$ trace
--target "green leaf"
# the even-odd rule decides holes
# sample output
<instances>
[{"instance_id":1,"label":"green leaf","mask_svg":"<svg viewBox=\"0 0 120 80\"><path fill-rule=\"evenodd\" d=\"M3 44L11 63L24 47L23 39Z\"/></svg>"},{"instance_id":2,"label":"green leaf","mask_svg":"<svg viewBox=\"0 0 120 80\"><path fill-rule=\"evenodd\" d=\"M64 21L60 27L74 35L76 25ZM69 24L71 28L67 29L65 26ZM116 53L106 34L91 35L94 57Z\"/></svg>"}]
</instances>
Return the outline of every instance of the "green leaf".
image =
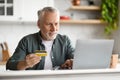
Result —
<instances>
[{"instance_id":1,"label":"green leaf","mask_svg":"<svg viewBox=\"0 0 120 80\"><path fill-rule=\"evenodd\" d=\"M112 33L114 30L118 29L118 24L117 26L118 20L118 9L119 11L118 6L118 1L120 1L120 0L102 0L101 9L101 17L103 21L108 23L108 24L105 28L105 32L107 35Z\"/></svg>"}]
</instances>

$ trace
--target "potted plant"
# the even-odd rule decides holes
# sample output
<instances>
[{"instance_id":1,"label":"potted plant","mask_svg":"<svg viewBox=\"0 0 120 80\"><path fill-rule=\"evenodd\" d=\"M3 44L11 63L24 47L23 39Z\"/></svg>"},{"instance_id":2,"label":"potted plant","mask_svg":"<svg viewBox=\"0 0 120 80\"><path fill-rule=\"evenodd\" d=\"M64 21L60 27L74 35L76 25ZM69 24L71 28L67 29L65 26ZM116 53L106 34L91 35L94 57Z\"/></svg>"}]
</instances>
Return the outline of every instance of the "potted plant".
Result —
<instances>
[{"instance_id":1,"label":"potted plant","mask_svg":"<svg viewBox=\"0 0 120 80\"><path fill-rule=\"evenodd\" d=\"M119 0L102 0L101 5L101 13L102 21L106 22L107 24L107 26L105 28L105 33L108 35L110 35L113 31L118 29L118 13L119 11L118 6Z\"/></svg>"}]
</instances>

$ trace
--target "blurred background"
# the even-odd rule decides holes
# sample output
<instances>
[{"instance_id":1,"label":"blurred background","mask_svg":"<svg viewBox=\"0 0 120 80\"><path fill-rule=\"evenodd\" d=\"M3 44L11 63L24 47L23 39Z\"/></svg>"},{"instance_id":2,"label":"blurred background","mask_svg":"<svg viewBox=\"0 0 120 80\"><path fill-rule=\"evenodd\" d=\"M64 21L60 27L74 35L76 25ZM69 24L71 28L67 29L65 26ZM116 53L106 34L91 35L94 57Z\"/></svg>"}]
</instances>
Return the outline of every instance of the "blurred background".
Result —
<instances>
[{"instance_id":1,"label":"blurred background","mask_svg":"<svg viewBox=\"0 0 120 80\"><path fill-rule=\"evenodd\" d=\"M59 33L63 34L68 35L72 42L73 46L75 46L76 39L105 39L109 37L104 33L105 26L106 24L100 22L100 18L101 12L100 8L99 8L101 4L101 0L80 0L80 4L79 4L76 6L81 8L75 8L72 2L72 0L0 0L0 43L7 42L10 54L11 55L12 55L19 41L23 36L33 33L38 32L39 30L36 23L37 19L37 12L40 8L41 9L46 6L53 6L59 9L60 11L60 16L62 17L60 23L60 29ZM112 39L116 40L115 41L113 52L118 54L120 51L120 29L118 29L112 33L109 38ZM0 48L0 58L2 55L2 48ZM120 20L118 24L120 27ZM119 20L120 18L120 12L119 14ZM91 4L90 1L93 1ZM93 6L93 8L90 7ZM120 5L119 6L120 8Z\"/></svg>"}]
</instances>

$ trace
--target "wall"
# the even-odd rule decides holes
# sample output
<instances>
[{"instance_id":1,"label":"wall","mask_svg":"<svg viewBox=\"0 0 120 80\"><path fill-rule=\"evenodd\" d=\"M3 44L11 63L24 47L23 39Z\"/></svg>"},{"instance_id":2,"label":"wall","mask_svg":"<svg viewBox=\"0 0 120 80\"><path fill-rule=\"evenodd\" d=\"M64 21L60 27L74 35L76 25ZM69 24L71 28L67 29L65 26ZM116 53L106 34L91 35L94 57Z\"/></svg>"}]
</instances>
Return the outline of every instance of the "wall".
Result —
<instances>
[{"instance_id":1,"label":"wall","mask_svg":"<svg viewBox=\"0 0 120 80\"><path fill-rule=\"evenodd\" d=\"M81 38L83 39L84 37L84 39L89 38L105 38L105 35L103 34L104 32L104 25L100 24L92 24L94 25L90 24L61 24L61 26L60 33L67 34L71 39L74 45L75 45L75 43L76 39ZM80 10L76 11L68 11L69 7L70 7L72 6L71 1L67 0L57 0L57 1L55 0L55 7L57 7L60 11L60 16L64 16L62 15L68 16L72 19L76 20L89 19L93 19L97 16L99 15L97 11L78 11ZM81 0L81 4L79 5L88 5L88 4L87 0ZM95 2L95 5L101 5L99 4L101 0L97 0L97 2ZM63 5L64 3L64 7Z\"/></svg>"},{"instance_id":2,"label":"wall","mask_svg":"<svg viewBox=\"0 0 120 80\"><path fill-rule=\"evenodd\" d=\"M20 39L24 36L28 34L33 33L38 31L38 29L35 23L34 24L30 24L16 23L6 23L8 24L3 23L3 25L1 22L0 27L0 42L7 41L11 54L14 52L15 48L17 45Z\"/></svg>"},{"instance_id":3,"label":"wall","mask_svg":"<svg viewBox=\"0 0 120 80\"><path fill-rule=\"evenodd\" d=\"M90 38L94 39L92 38L97 39L95 38L99 39L106 38L108 37L104 34L104 31L105 25L100 25L102 24L98 25L99 24L95 25L96 24L90 25L85 25L87 24L81 25L82 24L76 25L63 25L65 24L61 25L62 27L60 28L64 30L61 30L62 32L70 36L70 37L73 42L73 44L75 44L75 40L78 38ZM67 11L68 8L72 5L71 2L72 1L66 0L57 0L57 1L55 0L55 6L60 10L61 14L61 15L65 15L69 16L73 19L89 19L93 18L93 19L98 16L97 13L96 11L96 13L91 11L88 11L86 14L86 11L76 11L70 12L72 11ZM113 53L119 53L120 51L120 41L119 43L120 39L120 29L118 29L118 30L114 32L111 36L112 39L114 39L114 46ZM87 0L81 0L80 6L81 5L88 5L88 4ZM95 5L99 5L100 7L101 0L93 0L95 4ZM71 14L74 14L72 17ZM120 21L119 22L119 27L120 25ZM60 6L62 5L64 4L64 6ZM120 1L118 2L120 3ZM118 5L120 6L120 4ZM118 14L120 15L120 13ZM119 17L120 20L120 16Z\"/></svg>"},{"instance_id":4,"label":"wall","mask_svg":"<svg viewBox=\"0 0 120 80\"><path fill-rule=\"evenodd\" d=\"M120 56L120 0L119 1L119 8L118 6L119 10L119 15L118 13L119 21L118 23L119 29L113 33L113 37L115 41L114 51L115 53L119 53L119 58Z\"/></svg>"},{"instance_id":5,"label":"wall","mask_svg":"<svg viewBox=\"0 0 120 80\"><path fill-rule=\"evenodd\" d=\"M8 43L8 44L11 54L11 56L14 51L20 39L24 36L31 33L37 32L39 30L36 25L36 23L0 23L0 42L7 41ZM79 24L81 25L77 24L75 25L64 24L59 25L61 26L59 33L68 35L70 38L74 46L75 46L75 43L76 39L81 38L81 39L94 38L99 38L97 39L105 38L104 31L104 25L99 24L95 25ZM66 9L71 5L70 0L54 0L55 6L56 7L60 10L62 16L63 15L69 15L70 17L71 13L72 12L66 12ZM112 35L114 36L118 35L116 38L115 36L115 47L114 52L116 53L120 52L119 49L120 46L118 45L119 43L119 39L120 39L119 35L118 34L120 34L120 32L119 31ZM78 12L77 11L73 18L74 20L77 16L80 19L88 18L85 16L92 17L90 16L94 17L94 16L90 14L93 14L88 12L87 14L86 14ZM88 4L85 2L83 2L82 5L84 4Z\"/></svg>"}]
</instances>

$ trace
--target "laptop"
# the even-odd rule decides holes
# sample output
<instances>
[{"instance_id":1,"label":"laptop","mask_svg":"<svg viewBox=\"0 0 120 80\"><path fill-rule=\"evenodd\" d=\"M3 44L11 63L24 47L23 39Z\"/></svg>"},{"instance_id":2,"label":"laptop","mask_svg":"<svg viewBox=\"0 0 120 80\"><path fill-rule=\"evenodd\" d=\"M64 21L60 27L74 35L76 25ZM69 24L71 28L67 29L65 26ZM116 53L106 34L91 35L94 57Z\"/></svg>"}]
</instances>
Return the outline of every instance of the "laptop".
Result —
<instances>
[{"instance_id":1,"label":"laptop","mask_svg":"<svg viewBox=\"0 0 120 80\"><path fill-rule=\"evenodd\" d=\"M113 49L114 44L114 40L106 39L92 39L84 40L78 39L76 42L76 46L75 46L76 48L75 49L73 63L73 69L99 69L108 68L110 67L110 63Z\"/></svg>"}]
</instances>

